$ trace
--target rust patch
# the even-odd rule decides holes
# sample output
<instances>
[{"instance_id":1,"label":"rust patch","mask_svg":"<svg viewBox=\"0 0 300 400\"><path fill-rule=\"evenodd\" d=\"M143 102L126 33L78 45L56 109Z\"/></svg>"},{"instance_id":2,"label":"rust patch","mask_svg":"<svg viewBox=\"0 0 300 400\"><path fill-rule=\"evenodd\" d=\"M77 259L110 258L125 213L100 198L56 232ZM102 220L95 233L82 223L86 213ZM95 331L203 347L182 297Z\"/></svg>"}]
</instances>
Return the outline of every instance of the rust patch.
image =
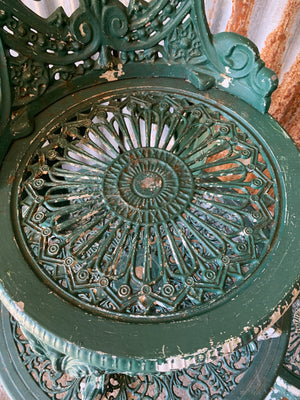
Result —
<instances>
[{"instance_id":1,"label":"rust patch","mask_svg":"<svg viewBox=\"0 0 300 400\"><path fill-rule=\"evenodd\" d=\"M234 32L242 35L247 36L249 26L254 6L256 0L232 0L232 13L226 27L226 31Z\"/></svg>"},{"instance_id":2,"label":"rust patch","mask_svg":"<svg viewBox=\"0 0 300 400\"><path fill-rule=\"evenodd\" d=\"M269 112L289 133L295 141L299 148L300 146L300 133L299 135L300 127L300 53L299 53L294 64L288 72L284 76L282 82L272 96L272 103Z\"/></svg>"},{"instance_id":3,"label":"rust patch","mask_svg":"<svg viewBox=\"0 0 300 400\"><path fill-rule=\"evenodd\" d=\"M24 312L24 303L21 301L17 302L15 302L16 307L20 310L18 311Z\"/></svg>"},{"instance_id":4,"label":"rust patch","mask_svg":"<svg viewBox=\"0 0 300 400\"><path fill-rule=\"evenodd\" d=\"M270 68L278 75L281 73L282 63L291 29L293 25L298 11L300 6L300 0L288 0L281 18L279 24L275 30L269 34L265 42L265 45L261 52L261 57L265 62L267 67Z\"/></svg>"},{"instance_id":5,"label":"rust patch","mask_svg":"<svg viewBox=\"0 0 300 400\"><path fill-rule=\"evenodd\" d=\"M13 175L11 176L10 176L8 180L8 184L10 185L14 182L15 178L15 176Z\"/></svg>"},{"instance_id":6,"label":"rust patch","mask_svg":"<svg viewBox=\"0 0 300 400\"><path fill-rule=\"evenodd\" d=\"M148 177L146 176L141 182L141 186L143 189L147 189L151 191L153 191L157 189L157 188L161 188L162 184L162 180L157 177L150 176Z\"/></svg>"}]
</instances>

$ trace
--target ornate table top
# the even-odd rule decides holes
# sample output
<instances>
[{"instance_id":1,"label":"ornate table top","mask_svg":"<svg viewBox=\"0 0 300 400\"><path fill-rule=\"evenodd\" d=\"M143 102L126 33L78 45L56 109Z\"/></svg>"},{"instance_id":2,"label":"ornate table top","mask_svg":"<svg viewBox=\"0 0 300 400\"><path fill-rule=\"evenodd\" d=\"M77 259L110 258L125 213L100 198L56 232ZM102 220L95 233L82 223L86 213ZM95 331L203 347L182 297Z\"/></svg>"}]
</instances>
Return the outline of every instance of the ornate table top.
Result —
<instances>
[{"instance_id":1,"label":"ornate table top","mask_svg":"<svg viewBox=\"0 0 300 400\"><path fill-rule=\"evenodd\" d=\"M14 0L19 9L15 17L6 1L2 0L2 61L10 67L1 73L9 77L10 90L2 83L2 93L11 95L11 110L2 104L4 126L1 133L3 162L0 173L0 225L4 232L1 244L0 299L24 329L48 346L70 356L106 370L162 372L186 367L231 351L234 347L247 343L279 319L299 293L299 268L296 263L298 226L295 222L298 201L295 169L299 159L297 149L284 131L266 112L275 78L259 59L254 46L247 40L231 34L211 36L205 25L201 2L155 1L136 9L133 1L128 9L115 2L86 2L69 18L58 11L46 20L53 31L45 33L40 20ZM151 21L146 30L142 39L142 24L147 18Z\"/></svg>"}]
</instances>

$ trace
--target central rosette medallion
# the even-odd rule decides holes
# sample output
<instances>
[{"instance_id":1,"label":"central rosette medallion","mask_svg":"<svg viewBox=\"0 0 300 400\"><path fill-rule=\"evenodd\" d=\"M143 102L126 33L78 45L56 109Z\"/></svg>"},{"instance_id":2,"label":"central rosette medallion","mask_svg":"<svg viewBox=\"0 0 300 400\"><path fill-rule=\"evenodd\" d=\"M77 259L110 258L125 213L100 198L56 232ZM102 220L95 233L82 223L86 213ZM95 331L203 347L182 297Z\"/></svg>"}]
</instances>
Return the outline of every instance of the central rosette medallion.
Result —
<instances>
[{"instance_id":1,"label":"central rosette medallion","mask_svg":"<svg viewBox=\"0 0 300 400\"><path fill-rule=\"evenodd\" d=\"M268 250L274 233L277 191L275 176L267 157L252 135L225 114L202 101L173 94L139 91L135 93L123 92L83 104L81 112L69 111L63 119L54 120L52 128L47 129L30 148L19 172L17 204L20 227L19 240L21 249L26 246L32 260L32 266L55 290L93 312L125 318L148 316L162 318L200 309L206 302L213 302L241 284L256 269Z\"/></svg>"},{"instance_id":2,"label":"central rosette medallion","mask_svg":"<svg viewBox=\"0 0 300 400\"><path fill-rule=\"evenodd\" d=\"M163 183L162 178L157 174L150 171L145 171L134 178L133 185L133 187L135 191L139 196L147 198L156 196L161 191Z\"/></svg>"},{"instance_id":3,"label":"central rosette medallion","mask_svg":"<svg viewBox=\"0 0 300 400\"><path fill-rule=\"evenodd\" d=\"M168 220L183 210L192 197L193 193L193 180L191 172L185 163L177 156L167 151L156 148L138 148L122 154L113 162L107 170L103 180L103 191L105 200L107 204L113 212L131 222L136 222L144 224L151 223L157 223Z\"/></svg>"}]
</instances>

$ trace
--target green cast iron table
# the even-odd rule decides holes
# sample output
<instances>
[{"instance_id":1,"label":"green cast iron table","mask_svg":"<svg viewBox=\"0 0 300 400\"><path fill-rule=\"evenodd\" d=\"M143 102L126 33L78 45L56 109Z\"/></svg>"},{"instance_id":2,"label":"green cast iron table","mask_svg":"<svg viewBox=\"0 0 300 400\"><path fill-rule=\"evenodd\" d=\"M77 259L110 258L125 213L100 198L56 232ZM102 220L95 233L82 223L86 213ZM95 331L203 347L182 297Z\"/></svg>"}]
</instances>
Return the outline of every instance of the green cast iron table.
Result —
<instances>
[{"instance_id":1,"label":"green cast iron table","mask_svg":"<svg viewBox=\"0 0 300 400\"><path fill-rule=\"evenodd\" d=\"M87 399L94 399L103 389L106 374L170 374L224 356L256 339L258 335L278 321L299 294L298 238L300 225L295 222L300 193L295 171L299 163L298 151L285 131L266 112L277 77L263 66L255 47L249 40L230 33L211 36L206 25L202 1L153 1L148 5L131 2L128 9L116 1L84 2L70 18L60 9L45 21L17 2L0 0L2 47L1 76L2 112L0 191L1 260L0 275L0 300L16 320L33 350L49 359L56 370L68 372L77 377L89 377L87 388L82 390Z\"/></svg>"}]
</instances>

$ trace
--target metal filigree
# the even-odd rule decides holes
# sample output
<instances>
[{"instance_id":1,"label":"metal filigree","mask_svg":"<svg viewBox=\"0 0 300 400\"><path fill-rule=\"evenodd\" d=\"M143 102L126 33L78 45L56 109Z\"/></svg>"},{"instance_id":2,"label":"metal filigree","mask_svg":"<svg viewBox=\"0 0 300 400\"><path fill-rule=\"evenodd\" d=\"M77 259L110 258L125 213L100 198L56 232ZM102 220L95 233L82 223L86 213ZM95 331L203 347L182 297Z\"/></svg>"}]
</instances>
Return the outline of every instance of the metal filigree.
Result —
<instances>
[{"instance_id":1,"label":"metal filigree","mask_svg":"<svg viewBox=\"0 0 300 400\"><path fill-rule=\"evenodd\" d=\"M196 400L221 399L231 392L241 380L245 372L250 368L258 351L257 344L253 342L227 356L208 363L204 363L197 366L170 374L129 376L122 374L108 374L103 382L101 392L99 376L95 376L93 381L91 375L76 374L72 373L72 376L66 373L49 359L46 354L37 353L32 347L32 343L23 335L17 322L12 317L11 322L14 340L23 363L40 388L52 399L77 400L84 398L90 400L120 399L144 400L149 398L155 400L163 398L180 400L187 398Z\"/></svg>"},{"instance_id":2,"label":"metal filigree","mask_svg":"<svg viewBox=\"0 0 300 400\"><path fill-rule=\"evenodd\" d=\"M105 376L104 372L96 368L60 353L41 342L23 328L21 329L19 324L11 317L12 334L20 356L25 367L43 391L53 399L62 399L66 400L77 399L85 399L92 400L99 396L97 395L103 393Z\"/></svg>"},{"instance_id":3,"label":"metal filigree","mask_svg":"<svg viewBox=\"0 0 300 400\"><path fill-rule=\"evenodd\" d=\"M17 181L19 218L23 237L35 262L35 269L56 285L54 289L69 295L80 303L106 314L141 315L165 315L196 308L209 301L214 301L242 283L255 269L269 247L276 224L276 182L273 170L261 147L246 130L214 108L192 99L169 94L144 93L139 91L130 94L126 92L88 104L78 112L55 122L55 126L32 145L20 171L21 181Z\"/></svg>"},{"instance_id":4,"label":"metal filigree","mask_svg":"<svg viewBox=\"0 0 300 400\"><path fill-rule=\"evenodd\" d=\"M121 62L132 61L153 61L159 58L160 49L164 54L166 61L185 62L195 58L194 62L206 60L202 55L201 44L191 20L182 27L179 26L191 10L192 1L169 0L159 1L153 6L143 3L139 5L138 10L136 4L130 3L128 10L121 2L116 0L91 2L82 0L78 9L69 17L65 13L62 7L58 8L42 25L41 18L27 8L17 0L10 2L0 0L0 23L3 39L8 51L6 52L11 70L11 82L14 94L14 106L19 106L30 102L42 95L49 85L54 85L95 70L113 68ZM175 40L179 33L182 37L181 43L177 46ZM159 43L167 38L166 51ZM19 94L19 86L26 86L27 90ZM112 56L112 48L116 52ZM174 29L174 33L168 34Z\"/></svg>"},{"instance_id":5,"label":"metal filigree","mask_svg":"<svg viewBox=\"0 0 300 400\"><path fill-rule=\"evenodd\" d=\"M11 77L13 84L14 93L15 105L21 105L25 104L28 100L39 96L43 94L47 88L49 82L49 78L48 73L46 69L43 64L36 61L25 59L19 56L17 61L15 63L13 59L10 64L11 72Z\"/></svg>"},{"instance_id":6,"label":"metal filigree","mask_svg":"<svg viewBox=\"0 0 300 400\"><path fill-rule=\"evenodd\" d=\"M119 0L81 0L78 9L69 17L60 6L52 15L45 19L34 13L19 0L0 0L0 59L3 66L1 73L1 97L6 99L7 105L0 103L3 122L1 129L10 128L5 138L1 137L4 155L7 147L17 136L22 137L31 133L34 125L33 120L41 104L38 99L43 98L47 104L48 96L57 100L65 94L66 82L80 79L88 76L91 82L102 82L114 73L117 80L134 77L171 76L188 80L200 90L206 90L214 86L238 96L264 113L268 110L271 94L277 86L277 79L273 72L264 67L264 63L260 60L257 48L247 39L231 33L211 35L205 22L204 0L153 0L149 3L130 1L127 8ZM76 85L67 85L69 93L74 92ZM83 78L83 85L88 82Z\"/></svg>"},{"instance_id":7,"label":"metal filigree","mask_svg":"<svg viewBox=\"0 0 300 400\"><path fill-rule=\"evenodd\" d=\"M284 367L294 374L300 379L300 328L299 330L300 324L299 325L300 317L299 319L300 311L300 298L292 305L293 317L291 327L290 338L289 343L284 362Z\"/></svg>"}]
</instances>

